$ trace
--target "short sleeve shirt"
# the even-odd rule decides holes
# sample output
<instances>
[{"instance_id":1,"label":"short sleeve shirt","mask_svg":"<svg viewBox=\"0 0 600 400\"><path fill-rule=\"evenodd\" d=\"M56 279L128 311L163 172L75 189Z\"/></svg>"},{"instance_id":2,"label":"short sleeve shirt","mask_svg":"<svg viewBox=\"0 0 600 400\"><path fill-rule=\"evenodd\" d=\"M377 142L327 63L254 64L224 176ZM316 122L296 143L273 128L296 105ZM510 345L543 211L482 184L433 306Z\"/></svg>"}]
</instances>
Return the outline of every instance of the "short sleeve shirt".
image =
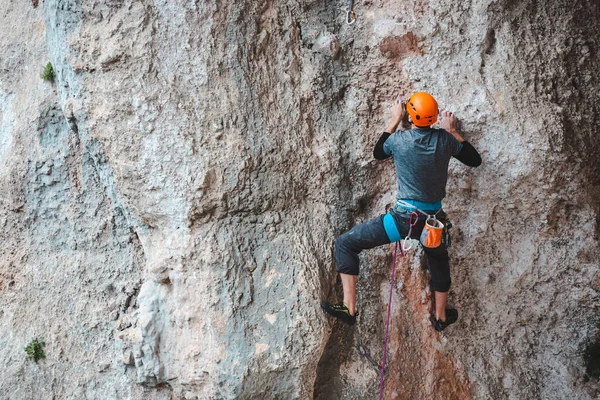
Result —
<instances>
[{"instance_id":1,"label":"short sleeve shirt","mask_svg":"<svg viewBox=\"0 0 600 400\"><path fill-rule=\"evenodd\" d=\"M386 154L393 156L395 165L398 188L398 199L408 199L426 202L434 202L441 201L446 195L445 189L447 180L449 160L453 156L458 154L462 148L462 144L448 132L442 129L425 128L427 129L413 129L406 131L397 131L388 138L384 144L383 149Z\"/></svg>"}]
</instances>

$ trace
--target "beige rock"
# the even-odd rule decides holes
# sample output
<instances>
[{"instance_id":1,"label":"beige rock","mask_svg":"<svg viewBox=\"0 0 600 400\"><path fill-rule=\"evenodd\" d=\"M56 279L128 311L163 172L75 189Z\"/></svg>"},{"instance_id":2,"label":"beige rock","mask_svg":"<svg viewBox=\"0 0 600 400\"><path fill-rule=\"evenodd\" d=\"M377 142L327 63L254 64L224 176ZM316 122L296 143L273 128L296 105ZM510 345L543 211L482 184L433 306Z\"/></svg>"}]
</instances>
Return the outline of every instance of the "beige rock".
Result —
<instances>
[{"instance_id":1,"label":"beige rock","mask_svg":"<svg viewBox=\"0 0 600 400\"><path fill-rule=\"evenodd\" d=\"M393 292L386 398L437 399L443 398L588 399L599 397L598 379L586 379L585 349L595 336L599 285L598 168L597 116L599 112L598 8L592 1L518 1L356 2L357 22L350 26L344 23L346 2L284 1L244 2L49 0L40 3L0 1L0 391L16 400L36 398L88 399L358 399L378 397L377 374L352 346L360 334L377 361L381 357L389 292L390 246L369 250L362 255L359 294L360 322L353 331L331 321L320 311L320 300L338 293L332 247L336 236L358 223L377 216L394 202L395 186L393 164L372 160L372 149L389 116L390 101L418 90L433 92L442 107L458 114L465 137L481 151L484 164L473 171L452 160L444 206L453 221L451 304L460 310L459 322L440 335L427 324L433 301L421 252L402 258ZM35 366L24 364L23 348L36 336L46 340L46 359ZM57 73L53 84L42 81L39 75L49 60ZM113 360L118 367L98 371L98 360Z\"/></svg>"}]
</instances>

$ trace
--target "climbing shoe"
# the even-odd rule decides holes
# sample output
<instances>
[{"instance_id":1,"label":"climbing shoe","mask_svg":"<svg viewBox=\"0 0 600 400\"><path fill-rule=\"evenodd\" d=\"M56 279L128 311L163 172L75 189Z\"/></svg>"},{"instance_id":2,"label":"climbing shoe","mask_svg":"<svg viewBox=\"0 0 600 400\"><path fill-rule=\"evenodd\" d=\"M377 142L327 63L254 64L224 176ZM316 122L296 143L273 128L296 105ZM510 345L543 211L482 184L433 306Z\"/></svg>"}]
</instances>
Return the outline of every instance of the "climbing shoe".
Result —
<instances>
[{"instance_id":1,"label":"climbing shoe","mask_svg":"<svg viewBox=\"0 0 600 400\"><path fill-rule=\"evenodd\" d=\"M359 313L357 311L354 316L351 316L347 307L344 303L332 304L326 302L322 302L321 306L325 312L333 316L350 325L354 325L356 321L356 317Z\"/></svg>"},{"instance_id":2,"label":"climbing shoe","mask_svg":"<svg viewBox=\"0 0 600 400\"><path fill-rule=\"evenodd\" d=\"M446 321L444 322L440 320L433 318L433 324L436 331L442 331L450 325L456 322L458 318L458 311L455 309L446 309Z\"/></svg>"}]
</instances>

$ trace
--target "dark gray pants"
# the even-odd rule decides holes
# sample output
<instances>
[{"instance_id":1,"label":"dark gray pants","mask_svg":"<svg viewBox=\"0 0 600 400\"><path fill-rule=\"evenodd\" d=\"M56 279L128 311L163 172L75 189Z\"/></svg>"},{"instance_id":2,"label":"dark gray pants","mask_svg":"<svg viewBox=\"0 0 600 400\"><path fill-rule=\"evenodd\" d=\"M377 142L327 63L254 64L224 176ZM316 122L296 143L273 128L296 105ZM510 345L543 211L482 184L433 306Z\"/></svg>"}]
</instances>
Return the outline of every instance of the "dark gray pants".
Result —
<instances>
[{"instance_id":1,"label":"dark gray pants","mask_svg":"<svg viewBox=\"0 0 600 400\"><path fill-rule=\"evenodd\" d=\"M352 275L359 275L359 253L364 250L391 243L384 228L383 220L384 214L356 226L336 239L335 244L335 253L337 264L337 272ZM442 245L434 249L423 247L426 257L431 276L430 286L432 290L440 292L448 292L451 282L449 264L449 258L446 246ZM410 213L392 209L391 212L402 239L408 235ZM417 224L412 228L411 238L418 240L424 227L426 216L420 215ZM445 219L445 214L442 210L437 216L441 220Z\"/></svg>"}]
</instances>

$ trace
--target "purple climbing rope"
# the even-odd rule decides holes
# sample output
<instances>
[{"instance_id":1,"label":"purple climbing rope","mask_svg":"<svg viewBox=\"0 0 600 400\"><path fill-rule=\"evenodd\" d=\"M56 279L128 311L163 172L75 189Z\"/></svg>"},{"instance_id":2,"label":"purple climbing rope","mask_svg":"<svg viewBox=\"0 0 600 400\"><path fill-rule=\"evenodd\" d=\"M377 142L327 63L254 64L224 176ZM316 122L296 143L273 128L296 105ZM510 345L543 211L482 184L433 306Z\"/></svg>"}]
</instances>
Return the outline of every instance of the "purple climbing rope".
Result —
<instances>
[{"instance_id":1,"label":"purple climbing rope","mask_svg":"<svg viewBox=\"0 0 600 400\"><path fill-rule=\"evenodd\" d=\"M397 252L400 247L401 256L405 256L401 246L399 246L399 242L396 242L395 244L393 265L391 278L390 291L387 316L386 329L384 343L384 348L382 362L381 366L380 389L380 393L379 400L383 400L383 392L385 376L385 369L387 350L387 343L389 335L389 327L391 311L392 300L393 290L395 279L395 275L397 259Z\"/></svg>"}]
</instances>

